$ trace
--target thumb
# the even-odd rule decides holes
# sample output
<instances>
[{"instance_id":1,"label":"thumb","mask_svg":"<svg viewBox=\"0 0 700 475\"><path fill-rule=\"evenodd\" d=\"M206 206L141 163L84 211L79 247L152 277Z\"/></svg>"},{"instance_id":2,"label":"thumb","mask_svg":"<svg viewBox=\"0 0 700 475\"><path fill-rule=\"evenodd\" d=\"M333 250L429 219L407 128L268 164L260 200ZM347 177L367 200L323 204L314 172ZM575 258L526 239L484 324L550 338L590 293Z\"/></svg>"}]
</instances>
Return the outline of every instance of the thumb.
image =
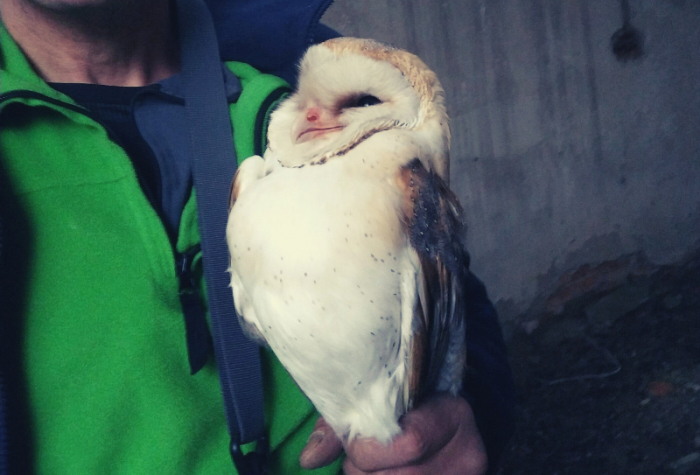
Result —
<instances>
[{"instance_id":1,"label":"thumb","mask_svg":"<svg viewBox=\"0 0 700 475\"><path fill-rule=\"evenodd\" d=\"M332 429L321 416L320 416L304 449L302 450L299 461L302 468L307 469L313 469L322 467L331 463L339 457L343 450L342 443L337 437Z\"/></svg>"}]
</instances>

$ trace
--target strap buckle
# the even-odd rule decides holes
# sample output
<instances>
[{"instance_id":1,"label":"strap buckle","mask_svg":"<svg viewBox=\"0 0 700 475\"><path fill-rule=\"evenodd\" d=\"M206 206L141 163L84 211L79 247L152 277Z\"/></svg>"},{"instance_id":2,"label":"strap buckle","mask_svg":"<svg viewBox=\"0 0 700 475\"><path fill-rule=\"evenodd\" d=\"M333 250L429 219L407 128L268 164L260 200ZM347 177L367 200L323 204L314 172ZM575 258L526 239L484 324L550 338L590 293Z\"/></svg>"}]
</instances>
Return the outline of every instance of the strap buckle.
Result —
<instances>
[{"instance_id":1,"label":"strap buckle","mask_svg":"<svg viewBox=\"0 0 700 475\"><path fill-rule=\"evenodd\" d=\"M264 436L257 440L256 448L244 455L238 442L231 441L230 446L231 456L239 475L268 475L267 458L269 447L267 438Z\"/></svg>"}]
</instances>

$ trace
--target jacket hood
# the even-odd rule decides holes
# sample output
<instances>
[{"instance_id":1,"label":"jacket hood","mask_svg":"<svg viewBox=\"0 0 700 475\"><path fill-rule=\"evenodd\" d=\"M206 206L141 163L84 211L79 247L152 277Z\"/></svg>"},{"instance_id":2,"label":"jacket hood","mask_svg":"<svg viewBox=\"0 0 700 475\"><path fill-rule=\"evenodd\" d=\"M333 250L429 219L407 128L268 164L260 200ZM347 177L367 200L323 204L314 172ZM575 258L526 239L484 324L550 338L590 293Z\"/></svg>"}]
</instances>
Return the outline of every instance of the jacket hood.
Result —
<instances>
[{"instance_id":1,"label":"jacket hood","mask_svg":"<svg viewBox=\"0 0 700 475\"><path fill-rule=\"evenodd\" d=\"M220 45L220 52L223 60L247 63L264 72L280 76L294 84L296 75L296 65L307 48L311 45L341 35L319 22L321 17L334 0L205 0L212 14Z\"/></svg>"}]
</instances>

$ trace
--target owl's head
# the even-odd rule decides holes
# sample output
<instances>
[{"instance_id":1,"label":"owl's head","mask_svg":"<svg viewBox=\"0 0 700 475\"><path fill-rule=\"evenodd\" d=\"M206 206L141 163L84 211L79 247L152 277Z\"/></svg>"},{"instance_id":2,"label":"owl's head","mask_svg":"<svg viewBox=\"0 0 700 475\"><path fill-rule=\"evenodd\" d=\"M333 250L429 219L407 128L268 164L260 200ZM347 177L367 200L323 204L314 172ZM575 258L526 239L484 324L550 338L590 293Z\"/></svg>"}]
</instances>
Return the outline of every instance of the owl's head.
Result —
<instances>
[{"instance_id":1,"label":"owl's head","mask_svg":"<svg viewBox=\"0 0 700 475\"><path fill-rule=\"evenodd\" d=\"M298 88L272 115L268 133L269 146L271 151L285 150L279 157L284 166L294 166L342 155L377 133L393 129L422 130L428 128L438 146L446 151L449 147L449 128L444 101L444 91L435 74L416 55L369 40L350 38L336 38L310 48L301 61Z\"/></svg>"}]
</instances>

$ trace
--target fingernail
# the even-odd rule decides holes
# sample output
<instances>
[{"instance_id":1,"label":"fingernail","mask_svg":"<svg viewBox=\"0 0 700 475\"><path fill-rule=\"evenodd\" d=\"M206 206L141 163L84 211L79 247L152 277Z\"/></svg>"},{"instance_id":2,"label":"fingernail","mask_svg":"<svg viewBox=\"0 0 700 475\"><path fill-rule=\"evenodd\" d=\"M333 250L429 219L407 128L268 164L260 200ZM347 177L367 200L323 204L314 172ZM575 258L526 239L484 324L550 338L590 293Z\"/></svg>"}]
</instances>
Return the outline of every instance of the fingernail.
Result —
<instances>
[{"instance_id":1,"label":"fingernail","mask_svg":"<svg viewBox=\"0 0 700 475\"><path fill-rule=\"evenodd\" d=\"M325 435L323 431L314 431L310 436L307 442L306 450L311 449L315 447L320 444L323 439Z\"/></svg>"}]
</instances>

